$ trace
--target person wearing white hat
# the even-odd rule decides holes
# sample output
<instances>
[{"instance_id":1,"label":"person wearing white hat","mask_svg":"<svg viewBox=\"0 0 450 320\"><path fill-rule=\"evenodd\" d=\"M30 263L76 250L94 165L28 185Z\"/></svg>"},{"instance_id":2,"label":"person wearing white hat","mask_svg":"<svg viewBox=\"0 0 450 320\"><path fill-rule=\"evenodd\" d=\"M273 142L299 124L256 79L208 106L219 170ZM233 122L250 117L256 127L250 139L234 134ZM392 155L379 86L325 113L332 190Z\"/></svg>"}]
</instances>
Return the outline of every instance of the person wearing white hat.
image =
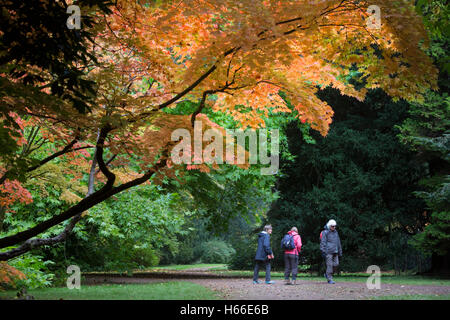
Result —
<instances>
[{"instance_id":1,"label":"person wearing white hat","mask_svg":"<svg viewBox=\"0 0 450 320\"><path fill-rule=\"evenodd\" d=\"M329 284L333 284L335 283L332 278L334 271L339 264L339 257L342 257L342 248L340 238L338 233L336 229L337 222L331 218L326 225L326 229L322 233L321 239L320 248L322 255L325 259L326 263L326 271L325 276Z\"/></svg>"}]
</instances>

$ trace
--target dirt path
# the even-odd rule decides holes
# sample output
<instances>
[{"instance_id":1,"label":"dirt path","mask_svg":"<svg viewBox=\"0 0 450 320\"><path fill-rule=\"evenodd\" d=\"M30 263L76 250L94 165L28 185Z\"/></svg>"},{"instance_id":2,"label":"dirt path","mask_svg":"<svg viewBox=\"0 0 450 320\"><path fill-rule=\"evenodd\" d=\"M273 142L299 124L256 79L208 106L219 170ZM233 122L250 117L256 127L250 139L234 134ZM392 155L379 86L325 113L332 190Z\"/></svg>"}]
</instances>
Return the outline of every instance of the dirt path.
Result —
<instances>
[{"instance_id":1,"label":"dirt path","mask_svg":"<svg viewBox=\"0 0 450 320\"><path fill-rule=\"evenodd\" d=\"M261 284L253 285L251 279L196 279L158 278L154 277L150 278L138 277L139 278L127 277L89 277L83 284L122 283L154 283L172 281L188 281L199 284L216 292L222 299L231 300L342 300L350 300L369 299L375 296L408 295L439 295L450 294L450 286L412 285L382 284L380 289L369 290L364 282L338 282L334 285L330 285L325 282L298 280L296 285L285 285L282 280L275 281L272 285Z\"/></svg>"},{"instance_id":2,"label":"dirt path","mask_svg":"<svg viewBox=\"0 0 450 320\"><path fill-rule=\"evenodd\" d=\"M424 294L429 295L437 295L450 294L450 286L433 286L425 285L421 286L405 285L382 284L380 289L368 290L365 283L353 282L338 282L333 285L323 282L299 280L296 285L285 285L283 281L277 281L271 285L262 284L254 285L250 279L197 279L191 281L202 285L213 290L223 294L224 299L237 300L339 300L341 299L348 300L369 299L375 296L402 295Z\"/></svg>"}]
</instances>

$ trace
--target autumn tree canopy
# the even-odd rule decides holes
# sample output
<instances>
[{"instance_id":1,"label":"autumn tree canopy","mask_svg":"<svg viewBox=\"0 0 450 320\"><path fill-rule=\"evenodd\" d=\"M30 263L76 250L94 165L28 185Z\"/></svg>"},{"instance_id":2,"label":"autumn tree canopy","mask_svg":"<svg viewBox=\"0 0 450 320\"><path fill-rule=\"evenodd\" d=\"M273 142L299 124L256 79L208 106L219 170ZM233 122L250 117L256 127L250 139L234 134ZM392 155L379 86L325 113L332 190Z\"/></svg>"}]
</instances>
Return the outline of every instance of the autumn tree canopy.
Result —
<instances>
[{"instance_id":1,"label":"autumn tree canopy","mask_svg":"<svg viewBox=\"0 0 450 320\"><path fill-rule=\"evenodd\" d=\"M366 23L371 13L366 9L373 3L357 0L213 0L149 1L117 0L108 14L93 7L81 8L94 22L90 28L93 38L83 44L93 59L68 62L68 66L84 70L81 79L95 83L94 98L90 112L80 112L72 101L62 99L40 84L27 84L26 94L10 89L19 80L6 73L2 73L2 111L17 123L9 130L14 133L11 138L30 152L18 153L7 161L0 159L1 199L7 198L13 183L19 184L31 178L29 173L44 167L57 158L64 156L70 164L65 173L76 177L85 173L90 175L89 191L73 190L78 199L68 210L21 232L0 239L0 248L22 245L0 254L0 259L6 260L23 253L33 247L61 241L86 210L122 191L155 178L174 175L178 168L171 163L170 152L174 145L170 134L177 128L192 130L192 121L198 116L210 128L216 127L202 112L206 107L231 116L244 128L262 128L269 112L296 113L302 122L306 122L323 135L327 134L334 113L329 105L314 95L319 88L329 86L337 89L343 94L363 100L368 88L381 88L392 97L421 102L423 93L430 88L436 88L437 71L423 50L428 42L423 24L410 1L377 0L381 15L381 28L375 29ZM185 100L198 102L198 108L189 116L170 115L166 110ZM49 239L33 239L40 233L73 217L62 235ZM40 139L53 145L44 154L33 156L31 144ZM54 70L47 70L29 61L30 70L37 70L42 79L49 78ZM28 167L15 172L15 165L25 157L33 160ZM27 127L39 128L32 135ZM295 107L289 109L286 99Z\"/></svg>"}]
</instances>

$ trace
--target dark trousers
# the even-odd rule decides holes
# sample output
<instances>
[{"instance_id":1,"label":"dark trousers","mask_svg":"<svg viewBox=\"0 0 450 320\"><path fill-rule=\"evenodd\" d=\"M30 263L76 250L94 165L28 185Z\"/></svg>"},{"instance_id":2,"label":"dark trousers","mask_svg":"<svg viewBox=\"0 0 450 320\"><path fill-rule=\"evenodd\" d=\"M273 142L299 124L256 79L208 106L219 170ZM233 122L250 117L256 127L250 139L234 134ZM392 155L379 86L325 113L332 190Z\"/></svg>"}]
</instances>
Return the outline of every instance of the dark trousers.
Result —
<instances>
[{"instance_id":1,"label":"dark trousers","mask_svg":"<svg viewBox=\"0 0 450 320\"><path fill-rule=\"evenodd\" d=\"M265 279L266 281L270 281L271 280L270 273L271 269L270 260L255 260L255 265L254 272L253 281L258 281L259 275L259 271L263 266L265 269Z\"/></svg>"},{"instance_id":2,"label":"dark trousers","mask_svg":"<svg viewBox=\"0 0 450 320\"><path fill-rule=\"evenodd\" d=\"M326 272L327 278L328 280L332 280L332 276L335 272L339 263L339 261L338 254L327 254L326 257Z\"/></svg>"},{"instance_id":3,"label":"dark trousers","mask_svg":"<svg viewBox=\"0 0 450 320\"><path fill-rule=\"evenodd\" d=\"M298 255L292 254L284 254L285 272L284 276L286 280L288 280L290 276L291 272L292 274L292 280L296 280L296 278L298 271Z\"/></svg>"}]
</instances>

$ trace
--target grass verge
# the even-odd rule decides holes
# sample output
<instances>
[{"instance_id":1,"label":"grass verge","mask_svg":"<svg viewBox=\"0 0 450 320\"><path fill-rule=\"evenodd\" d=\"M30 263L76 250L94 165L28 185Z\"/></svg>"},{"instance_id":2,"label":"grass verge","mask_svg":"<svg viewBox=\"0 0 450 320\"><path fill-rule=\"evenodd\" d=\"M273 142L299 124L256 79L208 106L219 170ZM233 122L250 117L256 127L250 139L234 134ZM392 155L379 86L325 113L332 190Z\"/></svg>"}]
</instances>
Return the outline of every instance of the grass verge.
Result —
<instances>
[{"instance_id":1,"label":"grass verge","mask_svg":"<svg viewBox=\"0 0 450 320\"><path fill-rule=\"evenodd\" d=\"M183 281L175 281L173 282L168 282L145 284L128 284L124 285L118 284L110 284L87 286L83 286L79 289L57 288L47 288L31 290L27 293L33 296L37 300L58 300L62 299L67 300L213 300L221 298L213 291L195 283ZM0 292L0 299L14 299L16 295L16 291Z\"/></svg>"}]
</instances>

